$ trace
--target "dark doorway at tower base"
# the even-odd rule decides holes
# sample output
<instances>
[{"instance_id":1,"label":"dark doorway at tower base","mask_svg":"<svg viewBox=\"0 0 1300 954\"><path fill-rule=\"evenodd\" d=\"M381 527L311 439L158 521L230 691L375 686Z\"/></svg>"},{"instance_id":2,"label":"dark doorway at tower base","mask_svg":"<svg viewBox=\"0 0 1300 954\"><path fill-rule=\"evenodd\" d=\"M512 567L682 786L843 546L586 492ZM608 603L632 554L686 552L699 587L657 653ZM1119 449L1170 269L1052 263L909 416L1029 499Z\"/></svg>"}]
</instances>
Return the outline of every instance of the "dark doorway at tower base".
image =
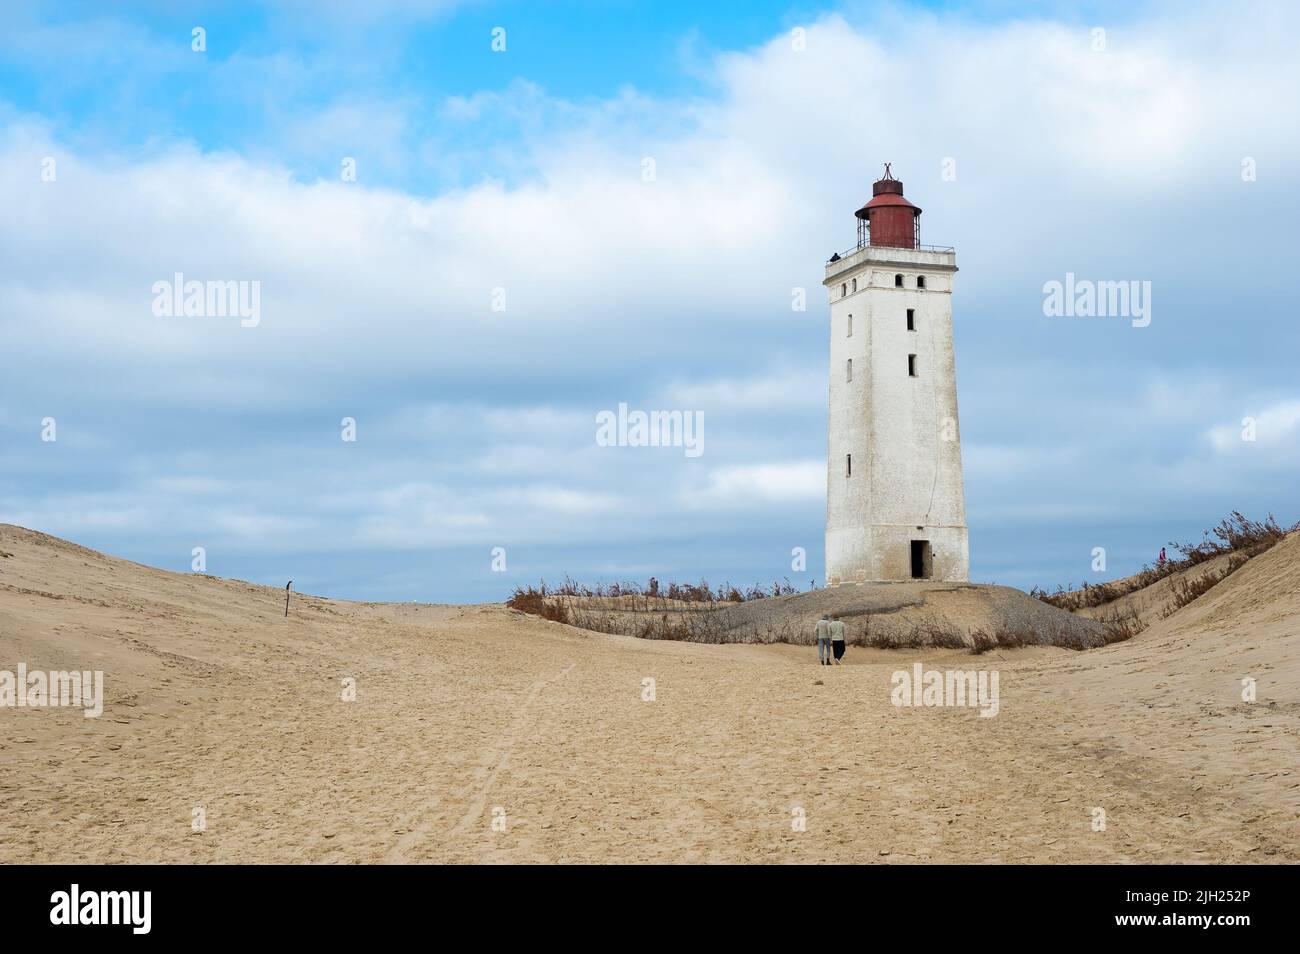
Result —
<instances>
[{"instance_id":1,"label":"dark doorway at tower base","mask_svg":"<svg viewBox=\"0 0 1300 954\"><path fill-rule=\"evenodd\" d=\"M932 563L932 554L930 542L921 540L912 540L911 545L911 574L913 579L928 579L932 577L933 568Z\"/></svg>"}]
</instances>

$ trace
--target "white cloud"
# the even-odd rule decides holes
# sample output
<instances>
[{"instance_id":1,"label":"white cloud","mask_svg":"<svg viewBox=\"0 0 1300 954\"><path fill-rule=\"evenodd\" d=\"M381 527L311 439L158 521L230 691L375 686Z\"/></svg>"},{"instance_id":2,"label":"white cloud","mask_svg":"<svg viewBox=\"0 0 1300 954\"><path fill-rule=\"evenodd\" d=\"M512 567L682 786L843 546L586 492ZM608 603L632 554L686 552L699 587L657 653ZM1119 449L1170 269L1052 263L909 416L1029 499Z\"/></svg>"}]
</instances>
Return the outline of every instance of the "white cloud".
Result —
<instances>
[{"instance_id":1,"label":"white cloud","mask_svg":"<svg viewBox=\"0 0 1300 954\"><path fill-rule=\"evenodd\" d=\"M570 515L589 515L616 511L621 504L617 495L593 493L556 487L534 487L523 490L522 496L529 506L554 513Z\"/></svg>"},{"instance_id":2,"label":"white cloud","mask_svg":"<svg viewBox=\"0 0 1300 954\"><path fill-rule=\"evenodd\" d=\"M746 378L720 378L709 380L676 382L665 389L663 403L667 408L701 410L756 411L777 408L785 409L814 407L823 408L827 405L828 395L824 368L816 369L809 368L802 371L773 370L769 373Z\"/></svg>"},{"instance_id":3,"label":"white cloud","mask_svg":"<svg viewBox=\"0 0 1300 954\"><path fill-rule=\"evenodd\" d=\"M750 509L759 504L770 502L810 501L824 498L827 474L825 461L810 460L802 461L729 466L719 468L709 473L707 486L701 494L692 494L688 497L693 503Z\"/></svg>"},{"instance_id":4,"label":"white cloud","mask_svg":"<svg viewBox=\"0 0 1300 954\"><path fill-rule=\"evenodd\" d=\"M1256 445L1260 451L1271 456L1300 456L1300 400L1286 400L1263 407L1255 414L1244 414L1241 422L1236 425L1221 425L1210 428L1205 435L1215 452L1222 455L1241 455L1250 452ZM1247 441L1243 435L1253 430L1253 441ZM1248 417L1253 425L1247 422Z\"/></svg>"}]
</instances>

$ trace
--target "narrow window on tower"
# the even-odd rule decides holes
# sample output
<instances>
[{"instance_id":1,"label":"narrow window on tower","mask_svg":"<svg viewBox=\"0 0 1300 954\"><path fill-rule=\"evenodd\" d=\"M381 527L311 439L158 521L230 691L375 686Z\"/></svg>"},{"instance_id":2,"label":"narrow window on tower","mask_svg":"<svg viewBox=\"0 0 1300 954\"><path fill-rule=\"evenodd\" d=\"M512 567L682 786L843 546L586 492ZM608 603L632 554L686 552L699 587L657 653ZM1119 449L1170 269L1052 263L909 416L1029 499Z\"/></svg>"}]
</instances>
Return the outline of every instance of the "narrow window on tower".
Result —
<instances>
[{"instance_id":1,"label":"narrow window on tower","mask_svg":"<svg viewBox=\"0 0 1300 954\"><path fill-rule=\"evenodd\" d=\"M846 476L851 478L852 472L852 461L851 454L846 455Z\"/></svg>"},{"instance_id":2,"label":"narrow window on tower","mask_svg":"<svg viewBox=\"0 0 1300 954\"><path fill-rule=\"evenodd\" d=\"M853 316L849 313L847 320L847 337L851 337L853 333Z\"/></svg>"},{"instance_id":3,"label":"narrow window on tower","mask_svg":"<svg viewBox=\"0 0 1300 954\"><path fill-rule=\"evenodd\" d=\"M847 283L842 283L841 293L843 297L847 295Z\"/></svg>"},{"instance_id":4,"label":"narrow window on tower","mask_svg":"<svg viewBox=\"0 0 1300 954\"><path fill-rule=\"evenodd\" d=\"M917 354L908 354L908 370L909 376L916 377L917 375Z\"/></svg>"},{"instance_id":5,"label":"narrow window on tower","mask_svg":"<svg viewBox=\"0 0 1300 954\"><path fill-rule=\"evenodd\" d=\"M925 276L917 276L917 289L924 289L926 286L925 280Z\"/></svg>"},{"instance_id":6,"label":"narrow window on tower","mask_svg":"<svg viewBox=\"0 0 1300 954\"><path fill-rule=\"evenodd\" d=\"M855 294L857 290L857 280L856 278L852 280L852 290Z\"/></svg>"},{"instance_id":7,"label":"narrow window on tower","mask_svg":"<svg viewBox=\"0 0 1300 954\"><path fill-rule=\"evenodd\" d=\"M903 276L900 274L895 274L895 287L903 287L904 283Z\"/></svg>"},{"instance_id":8,"label":"narrow window on tower","mask_svg":"<svg viewBox=\"0 0 1300 954\"><path fill-rule=\"evenodd\" d=\"M915 331L915 316L914 309L906 309L906 327L908 331Z\"/></svg>"},{"instance_id":9,"label":"narrow window on tower","mask_svg":"<svg viewBox=\"0 0 1300 954\"><path fill-rule=\"evenodd\" d=\"M846 381L851 383L852 379L852 358L847 359L846 370Z\"/></svg>"}]
</instances>

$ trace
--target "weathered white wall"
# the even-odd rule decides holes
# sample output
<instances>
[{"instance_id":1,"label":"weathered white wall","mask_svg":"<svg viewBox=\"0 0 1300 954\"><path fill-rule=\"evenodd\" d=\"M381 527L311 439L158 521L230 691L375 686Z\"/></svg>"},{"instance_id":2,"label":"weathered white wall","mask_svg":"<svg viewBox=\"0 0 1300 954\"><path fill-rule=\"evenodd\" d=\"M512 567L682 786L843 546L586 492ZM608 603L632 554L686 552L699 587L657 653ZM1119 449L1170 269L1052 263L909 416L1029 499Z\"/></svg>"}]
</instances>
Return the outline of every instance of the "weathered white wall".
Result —
<instances>
[{"instance_id":1,"label":"weathered white wall","mask_svg":"<svg viewBox=\"0 0 1300 954\"><path fill-rule=\"evenodd\" d=\"M969 576L951 317L952 278L956 270L954 253L868 246L828 266L825 283L831 299L831 327L826 558L827 583L911 579L911 540L928 540L933 552L933 580L966 581ZM917 377L908 375L908 354L917 354ZM906 330L906 309L915 310L915 331ZM853 381L846 380L846 362L853 359ZM852 477L845 474L847 454L853 457ZM904 275L904 288L894 287L895 274ZM927 288L916 288L917 275L925 275ZM847 333L848 315L853 316L851 337Z\"/></svg>"}]
</instances>

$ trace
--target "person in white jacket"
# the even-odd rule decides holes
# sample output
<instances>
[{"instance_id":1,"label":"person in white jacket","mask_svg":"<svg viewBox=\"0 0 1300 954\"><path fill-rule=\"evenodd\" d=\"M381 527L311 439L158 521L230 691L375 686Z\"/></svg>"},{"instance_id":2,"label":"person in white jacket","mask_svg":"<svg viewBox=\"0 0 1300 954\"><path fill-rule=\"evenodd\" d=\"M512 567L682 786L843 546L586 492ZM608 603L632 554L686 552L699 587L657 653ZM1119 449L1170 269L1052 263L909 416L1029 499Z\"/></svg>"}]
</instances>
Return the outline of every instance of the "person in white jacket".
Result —
<instances>
[{"instance_id":1,"label":"person in white jacket","mask_svg":"<svg viewBox=\"0 0 1300 954\"><path fill-rule=\"evenodd\" d=\"M830 625L830 614L826 613L817 621L815 629L818 646L819 664L830 665L832 661L831 652Z\"/></svg>"}]
</instances>

